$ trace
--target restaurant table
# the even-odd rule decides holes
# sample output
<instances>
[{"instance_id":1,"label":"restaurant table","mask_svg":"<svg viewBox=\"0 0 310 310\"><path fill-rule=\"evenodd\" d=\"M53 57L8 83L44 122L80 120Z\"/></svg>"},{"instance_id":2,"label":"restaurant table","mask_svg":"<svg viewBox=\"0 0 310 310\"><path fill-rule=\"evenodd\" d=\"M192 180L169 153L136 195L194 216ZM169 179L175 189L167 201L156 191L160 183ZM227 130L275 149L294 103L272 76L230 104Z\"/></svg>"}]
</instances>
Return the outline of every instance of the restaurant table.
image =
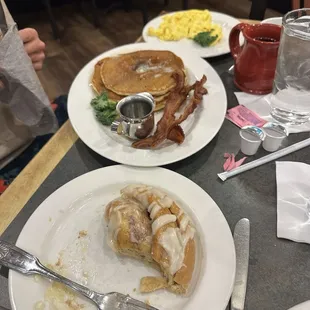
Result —
<instances>
[{"instance_id":1,"label":"restaurant table","mask_svg":"<svg viewBox=\"0 0 310 310\"><path fill-rule=\"evenodd\" d=\"M239 129L233 124L225 119L220 131L210 143L195 155L165 167L189 178L205 190L214 200L222 211L232 231L239 218L248 217L251 223L250 257L247 294L246 299L246 309L255 310L280 310L287 309L310 298L310 248L309 244L303 244L277 238L276 234L277 222L276 183L275 162L271 162L227 180L223 182L217 177L217 173L221 172L224 160L223 155L226 152L238 154L240 146ZM77 136L68 120L51 139L8 188L0 198L0 234L3 239L14 243L27 220L40 204L57 189L71 180L85 173L99 168L117 164L100 156L87 147ZM213 66L220 76L225 86L228 100L228 109L239 104L233 92L238 91L233 82L233 76L226 72L234 62L229 54L207 60ZM310 164L310 153L308 147L279 159L283 161L298 161ZM8 295L5 280L0 280L0 305L8 307ZM309 133L291 134L283 146L289 145L310 137ZM251 160L267 154L262 148ZM203 209L203 200L200 205Z\"/></svg>"}]
</instances>

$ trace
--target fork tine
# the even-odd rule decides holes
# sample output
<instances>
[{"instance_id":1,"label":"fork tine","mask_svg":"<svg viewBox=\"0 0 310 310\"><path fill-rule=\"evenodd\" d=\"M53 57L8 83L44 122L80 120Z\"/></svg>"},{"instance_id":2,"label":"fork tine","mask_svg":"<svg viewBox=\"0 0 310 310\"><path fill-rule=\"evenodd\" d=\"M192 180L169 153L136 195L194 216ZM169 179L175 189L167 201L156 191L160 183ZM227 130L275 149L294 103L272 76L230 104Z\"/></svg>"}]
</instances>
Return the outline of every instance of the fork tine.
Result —
<instances>
[{"instance_id":1,"label":"fork tine","mask_svg":"<svg viewBox=\"0 0 310 310\"><path fill-rule=\"evenodd\" d=\"M146 304L146 303L140 301L135 299L128 296L126 302L126 304L141 308L141 309L150 310L160 310L156 308Z\"/></svg>"}]
</instances>

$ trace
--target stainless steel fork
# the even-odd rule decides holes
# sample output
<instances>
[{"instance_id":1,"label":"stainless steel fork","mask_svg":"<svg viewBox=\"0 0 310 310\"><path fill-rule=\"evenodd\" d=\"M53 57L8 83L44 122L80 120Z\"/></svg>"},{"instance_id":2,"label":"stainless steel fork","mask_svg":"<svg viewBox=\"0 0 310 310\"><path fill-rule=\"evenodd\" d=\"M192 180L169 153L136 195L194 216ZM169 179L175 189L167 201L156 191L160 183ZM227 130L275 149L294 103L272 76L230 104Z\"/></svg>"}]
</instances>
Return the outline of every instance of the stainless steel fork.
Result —
<instances>
[{"instance_id":1,"label":"stainless steel fork","mask_svg":"<svg viewBox=\"0 0 310 310\"><path fill-rule=\"evenodd\" d=\"M131 310L136 309L159 310L155 308L124 294L113 292L105 294L101 294L91 290L60 275L42 265L38 259L38 258L15 246L4 241L0 240L0 265L2 265L26 275L38 274L51 280L59 282L67 286L83 295L97 305L98 309L105 310Z\"/></svg>"}]
</instances>

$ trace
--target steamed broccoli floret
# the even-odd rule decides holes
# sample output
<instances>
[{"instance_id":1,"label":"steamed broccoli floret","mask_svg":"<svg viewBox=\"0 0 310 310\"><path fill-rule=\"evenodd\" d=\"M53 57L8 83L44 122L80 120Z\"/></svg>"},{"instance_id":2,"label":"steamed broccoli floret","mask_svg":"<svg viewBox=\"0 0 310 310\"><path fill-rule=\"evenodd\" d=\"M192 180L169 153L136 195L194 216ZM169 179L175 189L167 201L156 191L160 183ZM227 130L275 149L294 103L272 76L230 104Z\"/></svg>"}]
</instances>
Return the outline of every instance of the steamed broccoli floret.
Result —
<instances>
[{"instance_id":1,"label":"steamed broccoli floret","mask_svg":"<svg viewBox=\"0 0 310 310\"><path fill-rule=\"evenodd\" d=\"M201 32L196 35L193 40L199 44L204 47L209 46L218 38L218 35L213 36L212 33L212 29L211 31Z\"/></svg>"},{"instance_id":2,"label":"steamed broccoli floret","mask_svg":"<svg viewBox=\"0 0 310 310\"><path fill-rule=\"evenodd\" d=\"M117 110L106 110L104 111L98 111L95 113L96 117L100 123L101 123L108 126L112 124L115 119L116 119L118 115L116 111Z\"/></svg>"},{"instance_id":3,"label":"steamed broccoli floret","mask_svg":"<svg viewBox=\"0 0 310 310\"><path fill-rule=\"evenodd\" d=\"M103 124L108 126L112 124L112 122L116 119L118 115L116 111L116 106L117 102L108 99L108 97L106 93L105 92L91 100L91 105L95 111L96 118L97 118L99 122Z\"/></svg>"}]
</instances>

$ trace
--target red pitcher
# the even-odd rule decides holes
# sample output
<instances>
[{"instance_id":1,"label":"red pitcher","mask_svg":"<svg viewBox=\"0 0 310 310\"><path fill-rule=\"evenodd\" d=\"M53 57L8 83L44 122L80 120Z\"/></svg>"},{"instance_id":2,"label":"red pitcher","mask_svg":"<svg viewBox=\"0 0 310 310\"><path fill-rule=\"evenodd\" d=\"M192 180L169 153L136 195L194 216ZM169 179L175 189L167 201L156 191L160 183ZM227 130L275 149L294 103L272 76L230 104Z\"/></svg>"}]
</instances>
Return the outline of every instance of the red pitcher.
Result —
<instances>
[{"instance_id":1,"label":"red pitcher","mask_svg":"<svg viewBox=\"0 0 310 310\"><path fill-rule=\"evenodd\" d=\"M271 92L275 73L281 30L280 26L272 24L257 24L253 25L244 23L240 23L233 28L230 34L229 40L230 50L235 62L234 70L235 78L234 82L236 86L245 92L256 94L266 94ZM240 31L242 33L245 39L244 45L241 48L239 41Z\"/></svg>"}]
</instances>

